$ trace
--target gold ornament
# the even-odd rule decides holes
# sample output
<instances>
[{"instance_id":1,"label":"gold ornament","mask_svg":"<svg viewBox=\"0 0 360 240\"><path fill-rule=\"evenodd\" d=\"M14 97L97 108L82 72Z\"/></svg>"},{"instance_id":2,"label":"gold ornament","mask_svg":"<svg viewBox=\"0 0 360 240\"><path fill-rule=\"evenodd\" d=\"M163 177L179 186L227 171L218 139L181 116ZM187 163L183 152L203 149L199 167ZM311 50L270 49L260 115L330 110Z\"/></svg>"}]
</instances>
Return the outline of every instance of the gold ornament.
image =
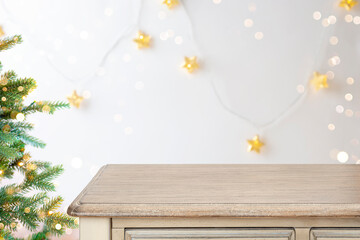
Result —
<instances>
[{"instance_id":1,"label":"gold ornament","mask_svg":"<svg viewBox=\"0 0 360 240\"><path fill-rule=\"evenodd\" d=\"M11 228L16 228L17 224L14 222L13 221L10 225Z\"/></svg>"},{"instance_id":2,"label":"gold ornament","mask_svg":"<svg viewBox=\"0 0 360 240\"><path fill-rule=\"evenodd\" d=\"M19 93L20 92L24 90L24 87L23 86L19 86L18 89Z\"/></svg>"},{"instance_id":3,"label":"gold ornament","mask_svg":"<svg viewBox=\"0 0 360 240\"><path fill-rule=\"evenodd\" d=\"M318 90L324 88L328 88L327 77L327 75L323 74L318 73L320 72L314 72L313 77L311 80L311 84L314 86L315 90Z\"/></svg>"},{"instance_id":4,"label":"gold ornament","mask_svg":"<svg viewBox=\"0 0 360 240\"><path fill-rule=\"evenodd\" d=\"M10 125L7 124L3 126L2 131L5 133L10 133L11 129Z\"/></svg>"},{"instance_id":5,"label":"gold ornament","mask_svg":"<svg viewBox=\"0 0 360 240\"><path fill-rule=\"evenodd\" d=\"M4 229L4 227L5 227L3 223L0 223L0 230Z\"/></svg>"},{"instance_id":6,"label":"gold ornament","mask_svg":"<svg viewBox=\"0 0 360 240\"><path fill-rule=\"evenodd\" d=\"M165 0L161 3L165 5L169 8L170 9L171 9L179 4L179 1L177 0Z\"/></svg>"},{"instance_id":7,"label":"gold ornament","mask_svg":"<svg viewBox=\"0 0 360 240\"><path fill-rule=\"evenodd\" d=\"M7 100L6 97L2 97L1 100L5 102Z\"/></svg>"},{"instance_id":8,"label":"gold ornament","mask_svg":"<svg viewBox=\"0 0 360 240\"><path fill-rule=\"evenodd\" d=\"M0 28L0 37L2 37L6 34L5 33L3 29L1 25Z\"/></svg>"},{"instance_id":9,"label":"gold ornament","mask_svg":"<svg viewBox=\"0 0 360 240\"><path fill-rule=\"evenodd\" d=\"M6 193L9 195L10 195L14 194L15 190L13 187L9 187L6 189Z\"/></svg>"},{"instance_id":10,"label":"gold ornament","mask_svg":"<svg viewBox=\"0 0 360 240\"><path fill-rule=\"evenodd\" d=\"M45 218L45 212L43 211L39 211L38 214L39 218L41 219Z\"/></svg>"},{"instance_id":11,"label":"gold ornament","mask_svg":"<svg viewBox=\"0 0 360 240\"><path fill-rule=\"evenodd\" d=\"M19 113L17 111L13 111L10 113L10 117L13 119L16 119L16 115Z\"/></svg>"},{"instance_id":12,"label":"gold ornament","mask_svg":"<svg viewBox=\"0 0 360 240\"><path fill-rule=\"evenodd\" d=\"M51 108L49 107L51 106L45 105L42 107L42 112L49 113L50 113Z\"/></svg>"},{"instance_id":13,"label":"gold ornament","mask_svg":"<svg viewBox=\"0 0 360 240\"><path fill-rule=\"evenodd\" d=\"M23 155L23 160L28 161L29 161L31 157L30 154L27 153Z\"/></svg>"},{"instance_id":14,"label":"gold ornament","mask_svg":"<svg viewBox=\"0 0 360 240\"><path fill-rule=\"evenodd\" d=\"M50 210L49 212L48 210L48 215L52 215L54 212Z\"/></svg>"},{"instance_id":15,"label":"gold ornament","mask_svg":"<svg viewBox=\"0 0 360 240\"><path fill-rule=\"evenodd\" d=\"M26 165L26 169L29 171L32 171L37 169L37 165L33 163L29 163Z\"/></svg>"},{"instance_id":16,"label":"gold ornament","mask_svg":"<svg viewBox=\"0 0 360 240\"><path fill-rule=\"evenodd\" d=\"M67 97L68 100L71 105L77 107L75 108L80 108L80 106L82 102L84 99L83 97L78 95L75 89L72 94L72 95Z\"/></svg>"},{"instance_id":17,"label":"gold ornament","mask_svg":"<svg viewBox=\"0 0 360 240\"><path fill-rule=\"evenodd\" d=\"M354 0L341 0L341 3L340 1L339 6L344 8L348 11L350 11L354 6L358 4L358 1Z\"/></svg>"},{"instance_id":18,"label":"gold ornament","mask_svg":"<svg viewBox=\"0 0 360 240\"><path fill-rule=\"evenodd\" d=\"M8 80L6 76L1 76L0 83L0 85L6 85L8 82Z\"/></svg>"},{"instance_id":19,"label":"gold ornament","mask_svg":"<svg viewBox=\"0 0 360 240\"><path fill-rule=\"evenodd\" d=\"M184 57L184 61L185 61L182 67L186 69L187 69L188 72L191 73L195 70L199 68L199 66L197 62L197 57L195 56L191 57Z\"/></svg>"},{"instance_id":20,"label":"gold ornament","mask_svg":"<svg viewBox=\"0 0 360 240\"><path fill-rule=\"evenodd\" d=\"M30 213L30 208L28 207L27 206L24 210L25 213Z\"/></svg>"},{"instance_id":21,"label":"gold ornament","mask_svg":"<svg viewBox=\"0 0 360 240\"><path fill-rule=\"evenodd\" d=\"M18 166L22 167L24 164L24 162L20 161L19 163L18 161Z\"/></svg>"},{"instance_id":22,"label":"gold ornament","mask_svg":"<svg viewBox=\"0 0 360 240\"><path fill-rule=\"evenodd\" d=\"M258 135L257 135L251 140L247 140L248 144L248 148L247 150L248 152L253 151L258 152L256 153L260 153L261 147L264 146L264 143L260 141L260 139Z\"/></svg>"},{"instance_id":23,"label":"gold ornament","mask_svg":"<svg viewBox=\"0 0 360 240\"><path fill-rule=\"evenodd\" d=\"M151 38L150 36L140 31L138 31L137 36L133 41L137 44L138 49L147 48L150 46L150 42Z\"/></svg>"}]
</instances>

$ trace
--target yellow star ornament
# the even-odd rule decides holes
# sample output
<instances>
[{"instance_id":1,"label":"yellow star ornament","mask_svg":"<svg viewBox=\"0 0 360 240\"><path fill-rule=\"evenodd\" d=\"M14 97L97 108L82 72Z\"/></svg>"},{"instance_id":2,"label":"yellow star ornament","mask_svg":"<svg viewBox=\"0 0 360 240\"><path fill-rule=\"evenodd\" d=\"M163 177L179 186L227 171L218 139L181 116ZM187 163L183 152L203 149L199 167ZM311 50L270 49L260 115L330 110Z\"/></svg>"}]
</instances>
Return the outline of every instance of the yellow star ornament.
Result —
<instances>
[{"instance_id":1,"label":"yellow star ornament","mask_svg":"<svg viewBox=\"0 0 360 240\"><path fill-rule=\"evenodd\" d=\"M315 89L316 90L322 89L323 88L327 88L329 87L327 81L327 75L323 74L321 74L318 72L314 72L313 77L311 80L311 83Z\"/></svg>"},{"instance_id":2,"label":"yellow star ornament","mask_svg":"<svg viewBox=\"0 0 360 240\"><path fill-rule=\"evenodd\" d=\"M184 63L182 67L186 69L187 69L188 72L191 73L195 70L199 68L199 66L197 62L197 57L195 56L193 57L185 57L184 59Z\"/></svg>"},{"instance_id":3,"label":"yellow star ornament","mask_svg":"<svg viewBox=\"0 0 360 240\"><path fill-rule=\"evenodd\" d=\"M150 43L151 37L143 32L139 31L138 32L136 38L132 40L137 44L138 49L147 48L151 47L150 46Z\"/></svg>"},{"instance_id":4,"label":"yellow star ornament","mask_svg":"<svg viewBox=\"0 0 360 240\"><path fill-rule=\"evenodd\" d=\"M179 1L177 0L164 0L162 3L168 7L170 9L171 9L179 4Z\"/></svg>"},{"instance_id":5,"label":"yellow star ornament","mask_svg":"<svg viewBox=\"0 0 360 240\"><path fill-rule=\"evenodd\" d=\"M356 5L358 4L358 1L354 0L341 0L341 3L340 1L339 6L344 8L349 11Z\"/></svg>"},{"instance_id":6,"label":"yellow star ornament","mask_svg":"<svg viewBox=\"0 0 360 240\"><path fill-rule=\"evenodd\" d=\"M6 34L5 33L3 29L1 25L0 28L0 37L2 37Z\"/></svg>"},{"instance_id":7,"label":"yellow star ornament","mask_svg":"<svg viewBox=\"0 0 360 240\"><path fill-rule=\"evenodd\" d=\"M251 140L247 140L248 144L247 152L248 150L248 152L255 151L256 153L260 153L261 147L265 145L264 144L260 139L258 135L257 135Z\"/></svg>"},{"instance_id":8,"label":"yellow star ornament","mask_svg":"<svg viewBox=\"0 0 360 240\"><path fill-rule=\"evenodd\" d=\"M77 107L75 108L80 108L80 106L82 102L84 99L83 97L78 95L75 89L70 97L69 95L67 98L70 104L71 105Z\"/></svg>"}]
</instances>

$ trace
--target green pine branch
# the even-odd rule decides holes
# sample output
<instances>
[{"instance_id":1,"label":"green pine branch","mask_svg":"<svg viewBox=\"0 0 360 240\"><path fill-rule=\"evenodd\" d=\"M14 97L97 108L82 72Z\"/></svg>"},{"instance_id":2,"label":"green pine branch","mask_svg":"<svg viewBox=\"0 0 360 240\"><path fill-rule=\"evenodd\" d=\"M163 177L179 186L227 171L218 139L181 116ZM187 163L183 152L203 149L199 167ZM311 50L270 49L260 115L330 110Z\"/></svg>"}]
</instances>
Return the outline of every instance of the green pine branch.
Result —
<instances>
[{"instance_id":1,"label":"green pine branch","mask_svg":"<svg viewBox=\"0 0 360 240\"><path fill-rule=\"evenodd\" d=\"M16 36L8 37L4 38L0 40L0 51L3 51L11 48L17 44L21 43L22 41L22 37L19 35L14 35Z\"/></svg>"},{"instance_id":2,"label":"green pine branch","mask_svg":"<svg viewBox=\"0 0 360 240\"><path fill-rule=\"evenodd\" d=\"M77 224L74 218L58 211L63 200L61 196L50 199L47 193L55 191L55 186L52 181L64 171L62 165L54 166L50 162L32 160L30 154L24 150L27 146L40 147L44 147L46 143L28 133L35 127L26 121L26 117L31 114L38 112L52 114L57 110L69 108L69 104L61 101L34 101L28 105L24 105L24 98L37 87L35 79L29 78L19 78L14 71L10 70L0 74L0 184L4 178L12 179L16 173L22 174L23 178L19 183L9 184L3 184L0 188L0 239L17 240L21 240L13 237L13 233L17 231L17 225L21 223L28 229L33 231L37 230L38 232L31 235L28 239L37 240L49 239L51 235L60 235L64 233L66 228L76 228ZM15 36L6 38L0 40L0 51L8 49L21 42L21 36ZM40 223L44 225L42 230L38 230ZM0 73L2 70L2 66L0 62Z\"/></svg>"}]
</instances>

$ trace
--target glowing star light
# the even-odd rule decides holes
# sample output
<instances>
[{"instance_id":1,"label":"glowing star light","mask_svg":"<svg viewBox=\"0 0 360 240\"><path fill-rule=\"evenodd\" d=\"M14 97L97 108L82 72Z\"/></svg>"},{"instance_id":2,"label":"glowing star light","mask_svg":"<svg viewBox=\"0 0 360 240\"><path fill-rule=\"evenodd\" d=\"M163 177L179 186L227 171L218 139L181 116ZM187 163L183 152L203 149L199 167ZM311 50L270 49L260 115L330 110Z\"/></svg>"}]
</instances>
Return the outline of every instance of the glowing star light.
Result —
<instances>
[{"instance_id":1,"label":"glowing star light","mask_svg":"<svg viewBox=\"0 0 360 240\"><path fill-rule=\"evenodd\" d=\"M0 28L0 37L2 37L6 34L5 33L3 29L1 25Z\"/></svg>"},{"instance_id":2,"label":"glowing star light","mask_svg":"<svg viewBox=\"0 0 360 240\"><path fill-rule=\"evenodd\" d=\"M314 86L315 90L318 90L324 88L328 88L327 77L327 75L323 74L318 73L320 72L314 72L313 77L311 80L311 84Z\"/></svg>"},{"instance_id":3,"label":"glowing star light","mask_svg":"<svg viewBox=\"0 0 360 240\"><path fill-rule=\"evenodd\" d=\"M84 99L83 97L78 95L75 89L72 94L72 95L67 97L68 100L71 105L77 107L75 108L79 108L81 104Z\"/></svg>"},{"instance_id":4,"label":"glowing star light","mask_svg":"<svg viewBox=\"0 0 360 240\"><path fill-rule=\"evenodd\" d=\"M185 61L182 67L186 69L187 69L188 72L191 73L195 70L199 68L199 66L197 62L197 57L195 56L193 57L185 57L184 59Z\"/></svg>"},{"instance_id":5,"label":"glowing star light","mask_svg":"<svg viewBox=\"0 0 360 240\"><path fill-rule=\"evenodd\" d=\"M340 1L339 6L344 8L349 11L357 4L358 4L358 1L354 0L341 0L341 3Z\"/></svg>"},{"instance_id":6,"label":"glowing star light","mask_svg":"<svg viewBox=\"0 0 360 240\"><path fill-rule=\"evenodd\" d=\"M254 151L258 153L260 153L261 147L264 146L264 143L260 141L260 139L258 135L257 135L251 140L247 140L248 144L248 148L247 151L249 152Z\"/></svg>"},{"instance_id":7,"label":"glowing star light","mask_svg":"<svg viewBox=\"0 0 360 240\"><path fill-rule=\"evenodd\" d=\"M162 3L166 5L167 5L168 8L171 9L179 4L179 1L177 0L164 0Z\"/></svg>"},{"instance_id":8,"label":"glowing star light","mask_svg":"<svg viewBox=\"0 0 360 240\"><path fill-rule=\"evenodd\" d=\"M150 47L150 43L151 37L148 35L140 31L137 33L137 37L134 39L133 40L137 45L138 49L146 48Z\"/></svg>"}]
</instances>

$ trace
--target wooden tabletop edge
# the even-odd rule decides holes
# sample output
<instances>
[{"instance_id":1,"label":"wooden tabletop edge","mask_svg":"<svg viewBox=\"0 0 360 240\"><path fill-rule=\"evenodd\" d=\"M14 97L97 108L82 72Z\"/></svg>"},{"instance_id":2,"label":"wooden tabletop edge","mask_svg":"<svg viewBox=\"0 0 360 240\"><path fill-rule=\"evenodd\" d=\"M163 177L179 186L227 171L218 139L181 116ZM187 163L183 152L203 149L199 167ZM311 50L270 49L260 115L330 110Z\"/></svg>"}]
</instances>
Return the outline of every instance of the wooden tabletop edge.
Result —
<instances>
[{"instance_id":1,"label":"wooden tabletop edge","mask_svg":"<svg viewBox=\"0 0 360 240\"><path fill-rule=\"evenodd\" d=\"M71 216L76 216L78 207L79 207L83 204L80 203L81 198L84 196L87 191L88 187L98 179L106 168L109 167L109 164L102 166L97 173L87 185L80 193L75 199L69 206L67 210L67 214Z\"/></svg>"}]
</instances>

